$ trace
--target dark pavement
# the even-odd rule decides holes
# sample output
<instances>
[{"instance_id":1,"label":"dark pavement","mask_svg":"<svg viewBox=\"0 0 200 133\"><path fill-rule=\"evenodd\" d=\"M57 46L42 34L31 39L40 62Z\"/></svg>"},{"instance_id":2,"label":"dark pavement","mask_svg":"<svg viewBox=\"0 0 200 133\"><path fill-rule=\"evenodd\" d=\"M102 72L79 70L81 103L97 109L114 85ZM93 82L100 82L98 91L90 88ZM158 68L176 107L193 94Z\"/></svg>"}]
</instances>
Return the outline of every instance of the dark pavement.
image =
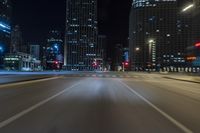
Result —
<instances>
[{"instance_id":1,"label":"dark pavement","mask_svg":"<svg viewBox=\"0 0 200 133\"><path fill-rule=\"evenodd\" d=\"M94 75L82 77L78 77L61 76L56 79L49 79L45 81L31 82L18 85L0 87L0 133L185 133L200 133L200 85L198 84L166 79L158 75L139 74L124 78L116 76L96 76Z\"/></svg>"},{"instance_id":2,"label":"dark pavement","mask_svg":"<svg viewBox=\"0 0 200 133\"><path fill-rule=\"evenodd\" d=\"M23 75L0 75L0 84L14 83L17 82L33 80L38 79L42 79L50 77L53 77L49 75L34 75L28 74L30 75L23 74L25 75L21 74Z\"/></svg>"}]
</instances>

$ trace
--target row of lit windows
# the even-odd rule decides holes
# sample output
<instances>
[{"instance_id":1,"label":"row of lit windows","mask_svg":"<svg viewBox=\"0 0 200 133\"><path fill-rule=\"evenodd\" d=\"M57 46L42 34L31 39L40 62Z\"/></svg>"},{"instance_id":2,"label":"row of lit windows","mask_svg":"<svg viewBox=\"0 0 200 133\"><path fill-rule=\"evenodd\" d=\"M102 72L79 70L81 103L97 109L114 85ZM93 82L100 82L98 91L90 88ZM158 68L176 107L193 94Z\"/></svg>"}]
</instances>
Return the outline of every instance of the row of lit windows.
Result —
<instances>
[{"instance_id":1,"label":"row of lit windows","mask_svg":"<svg viewBox=\"0 0 200 133\"><path fill-rule=\"evenodd\" d=\"M176 2L176 0L153 0L155 1L151 0L133 0L132 6L133 5L135 7L153 7L157 6L156 2Z\"/></svg>"}]
</instances>

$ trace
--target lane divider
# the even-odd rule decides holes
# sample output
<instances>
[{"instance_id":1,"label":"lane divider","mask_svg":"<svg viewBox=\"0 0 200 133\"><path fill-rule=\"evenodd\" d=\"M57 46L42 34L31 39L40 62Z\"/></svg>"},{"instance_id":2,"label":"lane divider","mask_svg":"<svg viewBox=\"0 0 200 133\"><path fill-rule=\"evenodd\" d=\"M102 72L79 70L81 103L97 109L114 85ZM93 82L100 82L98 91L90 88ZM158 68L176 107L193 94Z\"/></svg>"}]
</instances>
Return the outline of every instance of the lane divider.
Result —
<instances>
[{"instance_id":1,"label":"lane divider","mask_svg":"<svg viewBox=\"0 0 200 133\"><path fill-rule=\"evenodd\" d=\"M132 88L120 80L118 80L119 82L134 94L144 101L146 103L151 107L154 109L167 119L175 125L185 133L192 133L194 132L181 123L165 112L159 108L151 102L145 98L145 97L141 95Z\"/></svg>"},{"instance_id":2,"label":"lane divider","mask_svg":"<svg viewBox=\"0 0 200 133\"><path fill-rule=\"evenodd\" d=\"M80 82L76 84L75 84L70 87L69 87L58 93L38 103L19 113L15 115L4 121L0 122L0 129L10 124L20 118L34 110L40 107L50 101L54 99L68 91L68 90L73 88L81 84L81 82Z\"/></svg>"}]
</instances>

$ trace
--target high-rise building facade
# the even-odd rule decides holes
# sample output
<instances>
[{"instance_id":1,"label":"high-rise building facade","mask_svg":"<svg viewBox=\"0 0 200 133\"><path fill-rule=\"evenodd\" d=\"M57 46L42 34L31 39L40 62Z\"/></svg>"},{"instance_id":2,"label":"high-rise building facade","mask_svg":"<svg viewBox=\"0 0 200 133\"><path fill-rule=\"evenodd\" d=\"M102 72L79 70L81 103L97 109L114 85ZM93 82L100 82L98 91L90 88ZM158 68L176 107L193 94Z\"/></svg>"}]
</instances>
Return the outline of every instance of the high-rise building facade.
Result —
<instances>
[{"instance_id":1,"label":"high-rise building facade","mask_svg":"<svg viewBox=\"0 0 200 133\"><path fill-rule=\"evenodd\" d=\"M14 27L13 28L11 32L11 40L10 53L13 53L22 52L26 53L26 49L24 52L23 48L24 50L23 44L22 33L19 25L17 25Z\"/></svg>"},{"instance_id":2,"label":"high-rise building facade","mask_svg":"<svg viewBox=\"0 0 200 133\"><path fill-rule=\"evenodd\" d=\"M101 68L105 68L106 60L107 57L106 52L107 43L107 39L106 35L98 35L98 52L97 50L100 61L101 65Z\"/></svg>"},{"instance_id":3,"label":"high-rise building facade","mask_svg":"<svg viewBox=\"0 0 200 133\"><path fill-rule=\"evenodd\" d=\"M9 0L0 0L0 69L2 66L3 62L3 58L4 54L9 52L10 41L11 25L11 4Z\"/></svg>"},{"instance_id":4,"label":"high-rise building facade","mask_svg":"<svg viewBox=\"0 0 200 133\"><path fill-rule=\"evenodd\" d=\"M98 41L97 15L97 0L67 0L66 26L65 41L65 53L64 66L65 66L67 70L84 71L90 71L95 70L95 65L94 67L93 63L98 56L98 45L97 41Z\"/></svg>"},{"instance_id":5,"label":"high-rise building facade","mask_svg":"<svg viewBox=\"0 0 200 133\"><path fill-rule=\"evenodd\" d=\"M61 36L61 33L60 32L56 30L51 30L53 31L50 31L48 36L46 49L45 50L46 69L49 70L55 70L59 69L58 70L62 68L63 62L63 40Z\"/></svg>"},{"instance_id":6,"label":"high-rise building facade","mask_svg":"<svg viewBox=\"0 0 200 133\"><path fill-rule=\"evenodd\" d=\"M174 0L133 0L130 16L129 38L130 56L131 69L134 70L148 70L146 69L158 70L162 69L176 71L178 70L178 67L185 67L184 53L188 44L188 38L182 36L186 36L189 34L185 34L191 28L189 24L182 20L182 16L180 13L179 3L182 1Z\"/></svg>"},{"instance_id":7,"label":"high-rise building facade","mask_svg":"<svg viewBox=\"0 0 200 133\"><path fill-rule=\"evenodd\" d=\"M40 44L36 43L30 43L28 44L29 46L29 54L31 55L38 60L40 60L40 54L41 56L40 51Z\"/></svg>"},{"instance_id":8,"label":"high-rise building facade","mask_svg":"<svg viewBox=\"0 0 200 133\"><path fill-rule=\"evenodd\" d=\"M187 13L190 14L190 17L192 13L193 14L192 18L191 18L193 22L193 42L192 40L193 45L196 43L200 43L200 0L194 0L195 7L193 11Z\"/></svg>"},{"instance_id":9,"label":"high-rise building facade","mask_svg":"<svg viewBox=\"0 0 200 133\"><path fill-rule=\"evenodd\" d=\"M123 69L122 66L124 64L122 64L124 60L123 59L123 44L119 44L121 43L115 45L115 50L114 57L115 55L114 60L114 70L119 71L121 71Z\"/></svg>"},{"instance_id":10,"label":"high-rise building facade","mask_svg":"<svg viewBox=\"0 0 200 133\"><path fill-rule=\"evenodd\" d=\"M186 60L187 58L188 67L186 71L189 72L200 72L200 0L194 0L195 7L191 9L184 13L184 16L189 16L189 18L188 18L192 23L192 32L189 34L191 34L190 38L191 37L190 45L187 49L187 55Z\"/></svg>"}]
</instances>

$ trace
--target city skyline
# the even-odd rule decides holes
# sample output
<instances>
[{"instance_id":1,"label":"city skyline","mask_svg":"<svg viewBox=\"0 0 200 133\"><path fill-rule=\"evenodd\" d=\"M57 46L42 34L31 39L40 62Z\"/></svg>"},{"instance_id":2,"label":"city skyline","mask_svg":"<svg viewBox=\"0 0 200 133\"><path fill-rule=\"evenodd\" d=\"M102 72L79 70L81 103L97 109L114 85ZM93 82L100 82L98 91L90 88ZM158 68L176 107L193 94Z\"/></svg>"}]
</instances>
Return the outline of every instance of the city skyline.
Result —
<instances>
[{"instance_id":1,"label":"city skyline","mask_svg":"<svg viewBox=\"0 0 200 133\"><path fill-rule=\"evenodd\" d=\"M54 1L49 1L45 0L41 1L37 0L32 0L28 1L24 0L15 0L17 1L12 1L13 9L13 24L18 25L22 28L23 36L26 41L33 41L37 40L40 41L44 41L49 30L56 29L62 31L63 36L64 38L65 22L65 10L66 0ZM131 0L126 0L122 3L117 1L111 0L104 0L106 1L99 0L98 3L98 17L99 25L98 23L100 35L101 34L106 34L108 37L108 41L110 45L114 45L116 43L121 43L127 44L128 30L128 24L129 12L131 5ZM118 32L117 28L121 31L120 35L116 33ZM42 34L42 36L37 34L40 33Z\"/></svg>"},{"instance_id":2,"label":"city skyline","mask_svg":"<svg viewBox=\"0 0 200 133\"><path fill-rule=\"evenodd\" d=\"M114 133L200 133L200 21L200 0L58 0L0 0L0 133Z\"/></svg>"},{"instance_id":3,"label":"city skyline","mask_svg":"<svg viewBox=\"0 0 200 133\"><path fill-rule=\"evenodd\" d=\"M25 7L16 11L26 14L21 21L26 22L31 21L28 34L24 30L26 26L15 25L17 17L21 15L15 15L16 3L11 1L11 6L9 1L1 1L2 7L6 7L1 12L3 18L7 17L8 19L3 21L9 21L10 25L6 26L2 20L1 28L8 28L12 29L11 34L11 41L7 45L7 52L9 48L11 53L15 53L19 52L28 53L28 42L40 42L42 48L46 47L46 38L48 38L48 33L41 33L49 28L51 29L48 31L56 30L61 32L61 39L63 39L65 49L63 49L64 65L66 67L72 67L68 70L80 70L74 67L82 66L82 70L93 70L89 67L97 66L97 59L108 61L114 71L115 68L123 68L125 63L127 70L149 70L150 68L155 71L160 71L160 68L169 71L176 71L188 67L187 56L190 60L191 53L196 53L190 49L190 55L188 55L188 47L190 47L199 41L198 26L199 28L198 19L196 19L191 21L189 20L198 15L198 9L195 13L196 6L189 4L193 1L168 0L154 1L145 0L147 1L133 0L132 3L125 3L126 7L132 6L131 10L128 8L121 14L115 8L121 4L117 2L113 3L112 0L105 2L100 2L92 0L80 1L74 2L76 1L65 0L64 5L68 6L57 11L62 3L54 2L49 2L45 1L37 3L37 9L33 4L31 7L36 9L34 10L30 9L25 11L30 5L18 2L18 3ZM98 45L99 39L99 35L106 35L106 44L102 50ZM32 41L27 41L28 37L35 38L35 34L37 30L40 29L40 34L36 34L38 36L36 40ZM129 16L129 21L125 19L111 19L121 15L125 17ZM191 8L191 6L194 12L189 16L185 11ZM120 29L123 27L129 27L129 35L125 36L128 32L126 28ZM124 56L126 50L126 56L130 55L125 61L123 56ZM118 49L119 53L115 49L117 45L121 45ZM46 26L40 27L46 20ZM99 51L106 51L105 56ZM35 25L39 26L32 31ZM61 21L62 16L67 17ZM129 25L124 26L123 23L128 23ZM37 13L34 16L31 12ZM111 14L115 14L117 16L111 16ZM32 19L27 19L27 17L32 17ZM109 26L110 22L114 26ZM2 34L5 38L7 34ZM112 4L112 8L108 7ZM7 53L3 51L3 55ZM112 29L109 33L109 28ZM60 24L57 28L58 22ZM64 22L66 25L62 26ZM56 58L52 61L55 62ZM188 4L188 7L184 6ZM106 7L102 5L108 5ZM11 16L11 10L13 13ZM1 30L5 32L7 30ZM51 49L55 49L52 46ZM114 50L115 52L110 52ZM1 60L2 63L3 58Z\"/></svg>"}]
</instances>

